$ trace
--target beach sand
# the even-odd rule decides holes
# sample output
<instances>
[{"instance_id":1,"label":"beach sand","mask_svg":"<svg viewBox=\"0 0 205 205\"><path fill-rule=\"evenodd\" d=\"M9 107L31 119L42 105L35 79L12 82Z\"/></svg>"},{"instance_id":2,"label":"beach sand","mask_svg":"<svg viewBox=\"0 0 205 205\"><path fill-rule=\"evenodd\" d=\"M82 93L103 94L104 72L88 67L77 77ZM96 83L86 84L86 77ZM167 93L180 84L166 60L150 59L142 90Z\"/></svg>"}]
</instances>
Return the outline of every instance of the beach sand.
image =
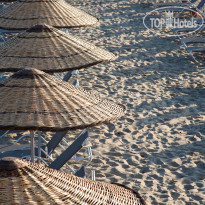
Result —
<instances>
[{"instance_id":1,"label":"beach sand","mask_svg":"<svg viewBox=\"0 0 205 205\"><path fill-rule=\"evenodd\" d=\"M116 0L92 0L88 1L72 1L73 5L77 6L100 19L100 24L96 26L72 30L70 32L118 54L119 58L113 62L101 64L80 71L80 84L86 88L95 90L103 96L127 106L127 113L121 119L109 124L90 129L92 147L94 159L91 165L96 171L96 180L122 183L138 190L146 200L148 204L186 205L205 204L205 76L192 60L184 48L180 45L180 41L175 37L161 37L147 31L143 24L142 19L146 13L153 9L152 4L146 3L140 4L136 1Z\"/></svg>"},{"instance_id":2,"label":"beach sand","mask_svg":"<svg viewBox=\"0 0 205 205\"><path fill-rule=\"evenodd\" d=\"M106 125L90 128L90 140L93 152L93 160L90 167L96 171L96 180L100 181L121 183L139 191L149 205L200 205L205 204L205 82L205 76L191 59L176 37L161 37L147 31L143 24L142 19L146 13L152 10L152 4L146 3L139 4L136 0L83 0L85 1L70 1L71 4L84 10L100 19L100 24L93 27L88 27L77 29L70 29L70 33L78 36L119 55L118 59L112 62L104 63L81 70L79 75L80 85L85 88L94 90L106 98L126 105L127 109L125 116L114 122Z\"/></svg>"}]
</instances>

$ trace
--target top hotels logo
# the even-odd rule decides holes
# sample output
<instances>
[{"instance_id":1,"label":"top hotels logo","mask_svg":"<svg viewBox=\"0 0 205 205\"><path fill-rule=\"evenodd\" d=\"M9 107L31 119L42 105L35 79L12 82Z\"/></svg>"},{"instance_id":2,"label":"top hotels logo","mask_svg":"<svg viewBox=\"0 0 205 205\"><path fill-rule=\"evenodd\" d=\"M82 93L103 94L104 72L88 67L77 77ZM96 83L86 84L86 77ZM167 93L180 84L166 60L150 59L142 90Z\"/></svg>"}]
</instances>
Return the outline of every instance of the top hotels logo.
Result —
<instances>
[{"instance_id":1,"label":"top hotels logo","mask_svg":"<svg viewBox=\"0 0 205 205\"><path fill-rule=\"evenodd\" d=\"M173 8L178 8L180 12L179 11L180 14L177 13L172 11L171 7L161 7L163 8L158 8L148 13L143 19L144 26L149 30L154 33L158 35L169 36L176 36L176 35L165 32L168 29L178 29L185 28L189 29L186 33L178 34L181 35L187 35L196 31L200 29L202 26L204 22L204 18L203 17L200 13L188 8L180 7L175 7ZM194 15L193 15L186 17L180 17L183 16L188 16L186 15L179 15L182 14L184 10L185 10ZM164 14L160 16L160 17L156 15L156 11L157 13L161 13ZM197 18L194 17L197 16Z\"/></svg>"}]
</instances>

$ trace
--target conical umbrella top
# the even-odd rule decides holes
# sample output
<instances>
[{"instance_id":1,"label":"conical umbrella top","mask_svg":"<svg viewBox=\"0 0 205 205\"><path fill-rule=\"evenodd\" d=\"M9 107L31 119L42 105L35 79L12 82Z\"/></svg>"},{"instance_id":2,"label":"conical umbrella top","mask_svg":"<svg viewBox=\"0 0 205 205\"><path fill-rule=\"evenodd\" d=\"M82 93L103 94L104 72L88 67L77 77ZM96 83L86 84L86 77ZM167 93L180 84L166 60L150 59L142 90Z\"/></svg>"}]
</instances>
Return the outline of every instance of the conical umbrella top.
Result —
<instances>
[{"instance_id":1,"label":"conical umbrella top","mask_svg":"<svg viewBox=\"0 0 205 205\"><path fill-rule=\"evenodd\" d=\"M0 0L0 4L1 2L6 3L17 1L18 0Z\"/></svg>"},{"instance_id":2,"label":"conical umbrella top","mask_svg":"<svg viewBox=\"0 0 205 205\"><path fill-rule=\"evenodd\" d=\"M88 26L96 24L98 21L98 19L88 14L83 11L72 6L63 0L19 0L11 5L0 12L0 28L8 30L25 30L36 24L46 24L51 25L58 28L66 28L73 27Z\"/></svg>"},{"instance_id":3,"label":"conical umbrella top","mask_svg":"<svg viewBox=\"0 0 205 205\"><path fill-rule=\"evenodd\" d=\"M76 87L68 83L62 81L55 77L36 69L25 69L16 73L7 79L0 82L0 128L3 129L43 130L58 131L68 130L84 128L97 125L103 123L109 122L118 118L124 114L126 108L122 105L116 104L106 99L102 99L99 95L94 94L93 92L89 92L80 87Z\"/></svg>"},{"instance_id":4,"label":"conical umbrella top","mask_svg":"<svg viewBox=\"0 0 205 205\"><path fill-rule=\"evenodd\" d=\"M0 72L5 72L9 71L13 72L18 71L26 67L33 67L37 68L46 72L54 72L67 71L84 68L93 65L97 64L104 61L110 61L116 58L115 55L86 41L81 40L79 37L68 34L64 32L58 30L50 26L44 24L42 25L37 25L20 34L14 38L7 41L4 45L0 47Z\"/></svg>"},{"instance_id":5,"label":"conical umbrella top","mask_svg":"<svg viewBox=\"0 0 205 205\"><path fill-rule=\"evenodd\" d=\"M121 186L107 183L99 182L81 178L48 168L43 165L32 163L22 159L15 158L9 157L11 158L2 158L0 161L0 200L2 204L31 204L35 203L56 204L87 204L92 205L96 204L131 205L135 204L138 205L145 205L144 201L138 192Z\"/></svg>"}]
</instances>

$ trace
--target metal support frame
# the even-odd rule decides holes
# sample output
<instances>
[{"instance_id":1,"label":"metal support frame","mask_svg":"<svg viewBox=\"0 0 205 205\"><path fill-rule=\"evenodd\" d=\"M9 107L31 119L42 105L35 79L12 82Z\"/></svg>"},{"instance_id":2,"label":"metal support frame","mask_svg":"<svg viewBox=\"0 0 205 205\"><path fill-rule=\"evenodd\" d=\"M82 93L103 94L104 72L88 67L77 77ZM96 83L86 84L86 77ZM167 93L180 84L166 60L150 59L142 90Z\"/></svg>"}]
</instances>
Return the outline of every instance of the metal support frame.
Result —
<instances>
[{"instance_id":1,"label":"metal support frame","mask_svg":"<svg viewBox=\"0 0 205 205\"><path fill-rule=\"evenodd\" d=\"M34 135L34 131L30 131L31 143L31 162L34 162L35 154L35 144Z\"/></svg>"},{"instance_id":2,"label":"metal support frame","mask_svg":"<svg viewBox=\"0 0 205 205\"><path fill-rule=\"evenodd\" d=\"M41 157L41 133L42 132L38 131L38 158L42 158ZM40 163L40 160L38 159L38 163Z\"/></svg>"},{"instance_id":3,"label":"metal support frame","mask_svg":"<svg viewBox=\"0 0 205 205\"><path fill-rule=\"evenodd\" d=\"M6 35L9 34L13 34L11 38L15 36L14 34L18 34L23 32L25 31L13 30L8 30L0 29L0 37L3 41L3 45L7 40L6 39Z\"/></svg>"},{"instance_id":4,"label":"metal support frame","mask_svg":"<svg viewBox=\"0 0 205 205\"><path fill-rule=\"evenodd\" d=\"M9 130L5 131L0 137L0 139L6 135L9 131Z\"/></svg>"},{"instance_id":5,"label":"metal support frame","mask_svg":"<svg viewBox=\"0 0 205 205\"><path fill-rule=\"evenodd\" d=\"M23 136L19 137L19 139L18 139L13 143L10 145L5 145L5 147L8 146L8 147L16 144L22 139L27 136L31 136L28 134L24 134L26 135L21 135ZM8 129L4 134L0 136L0 139L6 135L9 131ZM20 149L19 150L27 148L28 146L27 145L25 146L20 148L15 149L17 150Z\"/></svg>"}]
</instances>

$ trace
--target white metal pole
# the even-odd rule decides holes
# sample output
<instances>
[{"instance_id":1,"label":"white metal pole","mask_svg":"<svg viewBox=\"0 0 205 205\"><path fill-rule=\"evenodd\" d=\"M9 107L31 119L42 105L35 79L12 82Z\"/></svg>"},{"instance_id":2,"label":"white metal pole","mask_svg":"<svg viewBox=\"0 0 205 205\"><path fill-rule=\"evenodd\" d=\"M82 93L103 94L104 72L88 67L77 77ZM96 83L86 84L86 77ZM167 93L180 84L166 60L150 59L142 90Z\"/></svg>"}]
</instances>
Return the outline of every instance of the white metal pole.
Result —
<instances>
[{"instance_id":1,"label":"white metal pole","mask_svg":"<svg viewBox=\"0 0 205 205\"><path fill-rule=\"evenodd\" d=\"M31 143L31 162L34 162L35 152L35 146L34 135L34 131L30 131Z\"/></svg>"},{"instance_id":2,"label":"white metal pole","mask_svg":"<svg viewBox=\"0 0 205 205\"><path fill-rule=\"evenodd\" d=\"M41 131L38 131L38 163L40 163L41 153Z\"/></svg>"}]
</instances>

